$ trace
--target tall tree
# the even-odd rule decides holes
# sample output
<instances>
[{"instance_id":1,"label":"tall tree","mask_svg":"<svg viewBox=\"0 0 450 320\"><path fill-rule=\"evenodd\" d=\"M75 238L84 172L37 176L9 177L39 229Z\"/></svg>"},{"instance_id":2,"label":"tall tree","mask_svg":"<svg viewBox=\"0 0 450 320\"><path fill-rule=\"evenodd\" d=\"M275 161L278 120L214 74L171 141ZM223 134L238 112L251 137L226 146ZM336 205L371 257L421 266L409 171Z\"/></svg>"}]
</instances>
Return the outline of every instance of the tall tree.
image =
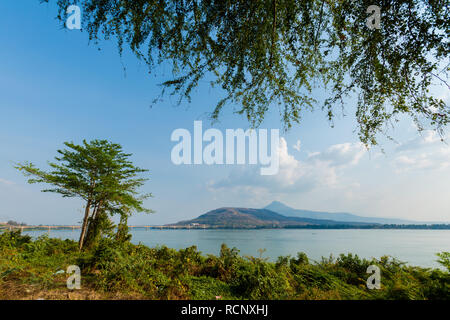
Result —
<instances>
[{"instance_id":1,"label":"tall tree","mask_svg":"<svg viewBox=\"0 0 450 320\"><path fill-rule=\"evenodd\" d=\"M157 63L168 62L172 64L174 77L164 82L163 87L188 99L200 80L205 78L223 89L224 95L210 114L217 120L224 105L231 103L238 105L237 113L246 115L253 127L261 123L270 106L279 105L280 114L287 128L301 120L303 112L321 106L331 122L341 107L353 109L349 102L356 101L355 114L359 129L359 137L366 145L377 144L376 136L383 132L403 114L412 118L420 129L430 126L442 134L450 119L450 109L443 99L433 96L429 90L435 84L439 84L446 95L450 89L447 80L449 65L450 0L261 0L255 1L217 0L58 0L59 12L58 18L65 24L67 7L73 3L83 7L83 29L87 30L90 40L117 38L120 53L126 44L137 56L148 64L151 72ZM379 28L372 18L376 13L371 5L378 5L381 14ZM316 97L314 87L326 88L329 97Z\"/></svg>"},{"instance_id":2,"label":"tall tree","mask_svg":"<svg viewBox=\"0 0 450 320\"><path fill-rule=\"evenodd\" d=\"M55 157L56 162L49 163L52 170L48 172L38 169L31 163L16 164L16 168L23 172L26 176L30 176L29 183L46 183L53 187L41 191L58 193L65 197L78 197L86 201L78 248L82 250L86 242L92 246L101 235L103 231L111 227L109 216L116 214L123 215L124 207L128 216L132 211L150 213L152 211L143 207L143 201L152 195L150 194L139 195L138 189L149 179L137 177L142 173L147 171L133 165L129 158L131 154L124 153L120 145L104 140L95 140L88 142L84 140L82 145L78 145L71 142L65 142L66 149L58 150L59 156Z\"/></svg>"}]
</instances>

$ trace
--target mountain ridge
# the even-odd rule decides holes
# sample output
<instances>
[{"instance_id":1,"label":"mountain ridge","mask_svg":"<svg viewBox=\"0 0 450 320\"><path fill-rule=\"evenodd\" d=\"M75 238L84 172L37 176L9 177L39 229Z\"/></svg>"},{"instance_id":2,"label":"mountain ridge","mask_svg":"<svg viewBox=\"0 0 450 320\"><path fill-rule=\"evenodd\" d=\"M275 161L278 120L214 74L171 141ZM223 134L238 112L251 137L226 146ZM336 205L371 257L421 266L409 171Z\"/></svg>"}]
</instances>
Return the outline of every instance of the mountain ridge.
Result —
<instances>
[{"instance_id":1,"label":"mountain ridge","mask_svg":"<svg viewBox=\"0 0 450 320\"><path fill-rule=\"evenodd\" d=\"M326 219L317 219L298 217L294 217L286 216L268 209L239 208L233 207L222 207L208 212L190 220L181 221L174 224L168 224L171 226L200 226L220 228L257 228L266 227L277 228L301 226L337 226L343 224L357 226L369 225L368 223L356 222L345 222Z\"/></svg>"},{"instance_id":2,"label":"mountain ridge","mask_svg":"<svg viewBox=\"0 0 450 320\"><path fill-rule=\"evenodd\" d=\"M344 212L337 212L315 211L311 210L295 209L286 205L279 201L273 201L262 209L267 209L289 217L311 218L314 219L322 219L338 221L345 223L350 222L361 222L365 223L388 224L428 224L445 223L443 222L428 222L408 220L404 219L392 218L366 217Z\"/></svg>"}]
</instances>

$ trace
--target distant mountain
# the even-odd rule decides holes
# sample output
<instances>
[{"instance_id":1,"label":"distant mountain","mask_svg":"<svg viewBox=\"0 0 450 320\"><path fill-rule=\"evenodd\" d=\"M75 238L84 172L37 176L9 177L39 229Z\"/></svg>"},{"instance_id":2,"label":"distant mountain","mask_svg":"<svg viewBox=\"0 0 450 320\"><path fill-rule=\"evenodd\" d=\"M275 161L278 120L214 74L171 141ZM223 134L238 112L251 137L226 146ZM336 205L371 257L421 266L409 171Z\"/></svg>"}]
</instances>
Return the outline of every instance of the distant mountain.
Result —
<instances>
[{"instance_id":1,"label":"distant mountain","mask_svg":"<svg viewBox=\"0 0 450 320\"><path fill-rule=\"evenodd\" d=\"M289 226L305 226L309 225L314 226L329 226L342 225L343 223L339 221L335 221L327 219L315 219L307 217L298 217L286 216L267 209L235 208L227 207L225 208L221 208L210 211L194 219L171 224L171 226L186 226L216 228L281 228ZM356 222L347 222L344 224L356 226L368 225L368 223Z\"/></svg>"},{"instance_id":2,"label":"distant mountain","mask_svg":"<svg viewBox=\"0 0 450 320\"><path fill-rule=\"evenodd\" d=\"M399 219L391 218L387 218L365 217L352 214L348 213L336 213L315 211L295 209L288 206L278 201L272 201L274 202L263 208L289 217L307 218L316 219L324 219L337 221L344 222L358 222L367 223L390 224L407 224L428 223L426 222L421 222Z\"/></svg>"}]
</instances>

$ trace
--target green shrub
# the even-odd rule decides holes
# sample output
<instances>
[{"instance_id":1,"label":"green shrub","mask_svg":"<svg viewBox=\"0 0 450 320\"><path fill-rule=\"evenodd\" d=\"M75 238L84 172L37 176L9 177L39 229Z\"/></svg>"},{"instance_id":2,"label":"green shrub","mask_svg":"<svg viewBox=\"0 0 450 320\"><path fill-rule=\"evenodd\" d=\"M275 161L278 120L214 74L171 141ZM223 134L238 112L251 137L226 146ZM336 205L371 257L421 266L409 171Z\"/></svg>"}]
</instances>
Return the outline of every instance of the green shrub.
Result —
<instances>
[{"instance_id":1,"label":"green shrub","mask_svg":"<svg viewBox=\"0 0 450 320\"><path fill-rule=\"evenodd\" d=\"M279 257L275 263L267 261L261 257L241 257L237 248L229 248L223 243L219 255L202 255L195 246L179 250L170 249L164 246L150 248L141 244L135 245L127 241L117 241L113 238L103 238L89 251L79 252L76 241L53 239L45 235L33 240L17 231L0 233L0 285L6 281L16 281L49 290L56 288L64 288L67 275L57 272L73 264L80 266L82 273L83 285L95 288L98 292L115 293L136 298L165 299L241 299L450 299L449 253L439 253L440 263L447 269L434 269L409 266L393 258L385 256L378 259L367 260L351 254L341 255L336 259L331 256L318 262L311 263L305 253L298 253L296 257ZM368 290L365 282L370 275L366 273L367 267L372 264L379 266L381 273L381 290Z\"/></svg>"},{"instance_id":2,"label":"green shrub","mask_svg":"<svg viewBox=\"0 0 450 320\"><path fill-rule=\"evenodd\" d=\"M25 244L30 243L31 241L31 237L27 235L21 235L21 231L19 230L7 231L0 232L0 249L9 248L19 248Z\"/></svg>"},{"instance_id":3,"label":"green shrub","mask_svg":"<svg viewBox=\"0 0 450 320\"><path fill-rule=\"evenodd\" d=\"M446 268L447 268L447 271L450 272L450 252L441 252L443 253L438 253L437 255L440 259L438 260L438 264L439 263Z\"/></svg>"},{"instance_id":4,"label":"green shrub","mask_svg":"<svg viewBox=\"0 0 450 320\"><path fill-rule=\"evenodd\" d=\"M277 272L275 265L272 263L265 262L258 258L254 258L245 263L243 262L237 266L237 269L231 281L232 290L238 295L244 298L255 299L287 299L292 289L290 285L286 274Z\"/></svg>"}]
</instances>

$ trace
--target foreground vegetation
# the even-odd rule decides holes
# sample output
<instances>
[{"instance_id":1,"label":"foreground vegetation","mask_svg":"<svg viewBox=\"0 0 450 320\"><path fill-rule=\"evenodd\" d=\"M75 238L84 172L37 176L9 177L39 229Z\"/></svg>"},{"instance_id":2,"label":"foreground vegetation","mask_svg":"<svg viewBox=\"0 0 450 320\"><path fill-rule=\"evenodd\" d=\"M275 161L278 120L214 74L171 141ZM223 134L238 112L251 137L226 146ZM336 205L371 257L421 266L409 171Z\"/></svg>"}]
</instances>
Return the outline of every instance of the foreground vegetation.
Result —
<instances>
[{"instance_id":1,"label":"foreground vegetation","mask_svg":"<svg viewBox=\"0 0 450 320\"><path fill-rule=\"evenodd\" d=\"M91 250L79 251L76 241L55 239L42 236L34 240L18 231L0 233L0 299L450 299L450 253L441 253L439 262L448 270L432 269L409 266L390 257L382 257L378 260L366 260L354 255L342 255L336 258L324 258L319 262L311 263L303 252L294 257L279 257L276 262L269 262L261 257L241 257L237 249L222 245L219 256L203 255L194 247L178 250L162 247L155 248L104 238ZM63 272L70 265L79 265L82 275L81 290L68 290L66 286L68 275ZM370 264L375 264L381 268L381 290L368 290L365 281L370 275L365 272Z\"/></svg>"}]
</instances>

